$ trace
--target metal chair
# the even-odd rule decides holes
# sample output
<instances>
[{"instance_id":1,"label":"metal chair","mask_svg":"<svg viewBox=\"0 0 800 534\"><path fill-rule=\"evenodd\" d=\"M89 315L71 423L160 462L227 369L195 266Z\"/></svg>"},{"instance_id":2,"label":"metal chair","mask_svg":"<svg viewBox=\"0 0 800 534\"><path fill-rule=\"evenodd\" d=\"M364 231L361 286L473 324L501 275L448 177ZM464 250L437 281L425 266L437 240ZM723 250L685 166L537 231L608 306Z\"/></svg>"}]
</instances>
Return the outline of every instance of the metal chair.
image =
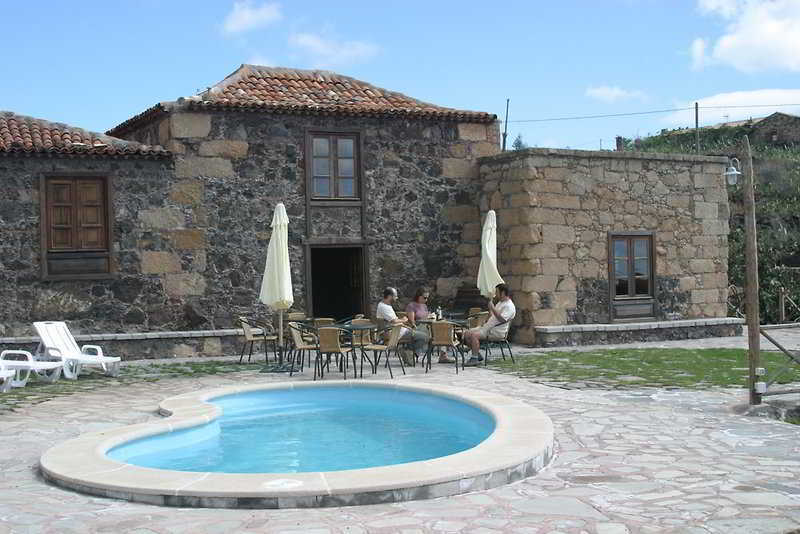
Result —
<instances>
[{"instance_id":1,"label":"metal chair","mask_svg":"<svg viewBox=\"0 0 800 534\"><path fill-rule=\"evenodd\" d=\"M389 369L390 378L393 378L393 373L391 368L390 359L392 349L398 358L403 374L406 374L403 359L399 352L398 344L403 326L397 325L386 329L384 333L388 333L388 341L384 344L374 343L366 345L362 347L362 376L363 374L363 359L366 355L367 351L372 351L375 358L369 362L372 364L373 374L377 372L377 368L382 354L385 354L386 359L385 367Z\"/></svg>"},{"instance_id":2,"label":"metal chair","mask_svg":"<svg viewBox=\"0 0 800 534\"><path fill-rule=\"evenodd\" d=\"M491 354L491 349L495 347L500 349L503 360L505 360L505 349L508 349L509 355L513 364L515 362L512 350L510 344L507 339L508 331L503 338L487 339L480 341L480 347L484 352L484 365L487 366L489 358Z\"/></svg>"},{"instance_id":3,"label":"metal chair","mask_svg":"<svg viewBox=\"0 0 800 534\"><path fill-rule=\"evenodd\" d=\"M248 358L248 362L250 362L255 342L263 341L265 356L265 361L268 361L267 343L271 341L274 354L277 354L277 344L278 336L274 334L274 329L266 323L243 317L239 317L238 320L243 331L243 334L245 339L241 350L239 363L242 364L244 353L248 343L250 344ZM259 335L254 332L254 328L260 328L263 332Z\"/></svg>"},{"instance_id":4,"label":"metal chair","mask_svg":"<svg viewBox=\"0 0 800 534\"><path fill-rule=\"evenodd\" d=\"M340 340L340 336L343 331L342 329L333 327L323 327L318 330L319 343L315 360L315 369L314 380L318 377L323 378L325 369L330 369L330 356L335 354L337 366L342 370L344 380L347 376L348 355L353 357L354 371L354 377L356 377L356 364L355 355L353 347L346 346L342 346ZM328 357L324 363L322 360L323 356Z\"/></svg>"},{"instance_id":5,"label":"metal chair","mask_svg":"<svg viewBox=\"0 0 800 534\"><path fill-rule=\"evenodd\" d=\"M317 344L307 342L303 337L304 330L302 326L295 322L289 322L288 327L291 334L293 345L292 349L289 355L290 361L290 377L292 376L295 369L296 360L299 354L300 360L300 372L303 372L306 353L310 351L317 351L319 347Z\"/></svg>"},{"instance_id":6,"label":"metal chair","mask_svg":"<svg viewBox=\"0 0 800 534\"><path fill-rule=\"evenodd\" d=\"M462 369L464 365L464 355L455 336L454 325L447 321L436 321L431 324L432 337L428 350L423 358L425 361L425 371L428 372L432 364L432 354L435 348L445 348L445 350L449 348L455 360L456 375L458 372L458 355L461 355L462 365Z\"/></svg>"}]
</instances>

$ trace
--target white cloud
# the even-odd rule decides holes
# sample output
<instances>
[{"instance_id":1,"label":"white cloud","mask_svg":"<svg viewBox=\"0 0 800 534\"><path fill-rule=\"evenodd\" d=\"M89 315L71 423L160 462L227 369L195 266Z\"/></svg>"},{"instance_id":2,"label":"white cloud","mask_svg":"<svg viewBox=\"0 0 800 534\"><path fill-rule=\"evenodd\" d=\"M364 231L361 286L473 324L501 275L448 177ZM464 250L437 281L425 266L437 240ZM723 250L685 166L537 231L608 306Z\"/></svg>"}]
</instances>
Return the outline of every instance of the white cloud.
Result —
<instances>
[{"instance_id":1,"label":"white cloud","mask_svg":"<svg viewBox=\"0 0 800 534\"><path fill-rule=\"evenodd\" d=\"M289 45L300 50L311 59L314 68L326 68L350 64L370 59L378 53L378 47L374 44L362 41L339 41L311 33L295 33L289 36Z\"/></svg>"},{"instance_id":2,"label":"white cloud","mask_svg":"<svg viewBox=\"0 0 800 534\"><path fill-rule=\"evenodd\" d=\"M232 11L226 17L223 23L223 32L230 35L241 33L264 27L281 19L280 5L277 3L265 3L258 5L254 4L251 0L243 0L234 2Z\"/></svg>"},{"instance_id":3,"label":"white cloud","mask_svg":"<svg viewBox=\"0 0 800 534\"><path fill-rule=\"evenodd\" d=\"M800 106L790 107L778 106L782 104L800 104L800 89L762 89L750 91L741 91L717 94L697 100L700 106L699 115L701 125L710 125L723 122L747 119L751 117L763 117L778 111L795 114L800 113ZM667 124L677 127L692 126L694 122L694 102L679 102L675 107L692 109L672 113L664 117L663 121ZM736 108L732 106L752 106L757 105L765 107ZM721 107L717 109L702 109L717 106Z\"/></svg>"},{"instance_id":4,"label":"white cloud","mask_svg":"<svg viewBox=\"0 0 800 534\"><path fill-rule=\"evenodd\" d=\"M728 22L723 34L715 40L708 55L708 60L701 63L712 63L728 65L744 72L754 72L768 70L800 71L800 0L698 0L699 10L704 13L721 17ZM695 55L692 54L692 66L697 65Z\"/></svg>"},{"instance_id":5,"label":"white cloud","mask_svg":"<svg viewBox=\"0 0 800 534\"><path fill-rule=\"evenodd\" d=\"M690 47L690 53L692 60L692 64L691 68L696 71L701 70L704 68L706 61L706 41L701 38L696 38L692 43Z\"/></svg>"},{"instance_id":6,"label":"white cloud","mask_svg":"<svg viewBox=\"0 0 800 534\"><path fill-rule=\"evenodd\" d=\"M274 66L275 64L273 61L266 57L259 54L254 54L245 62L248 64L254 65L269 66Z\"/></svg>"},{"instance_id":7,"label":"white cloud","mask_svg":"<svg viewBox=\"0 0 800 534\"><path fill-rule=\"evenodd\" d=\"M708 14L711 13L715 13L726 18L730 18L736 14L740 8L741 2L740 0L698 0L698 6L701 12Z\"/></svg>"},{"instance_id":8,"label":"white cloud","mask_svg":"<svg viewBox=\"0 0 800 534\"><path fill-rule=\"evenodd\" d=\"M636 90L628 90L615 86L589 86L585 92L585 96L607 103L613 103L618 101L633 100L646 100L646 95L642 91Z\"/></svg>"}]
</instances>

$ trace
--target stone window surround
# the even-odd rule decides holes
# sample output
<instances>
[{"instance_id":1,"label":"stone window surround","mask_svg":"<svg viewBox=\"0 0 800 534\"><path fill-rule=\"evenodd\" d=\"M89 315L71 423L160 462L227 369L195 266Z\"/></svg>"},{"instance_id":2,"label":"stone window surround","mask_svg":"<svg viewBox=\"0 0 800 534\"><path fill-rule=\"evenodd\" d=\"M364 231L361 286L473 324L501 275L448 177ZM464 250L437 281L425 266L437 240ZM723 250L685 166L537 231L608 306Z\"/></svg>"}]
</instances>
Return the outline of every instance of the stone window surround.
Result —
<instances>
[{"instance_id":1,"label":"stone window surround","mask_svg":"<svg viewBox=\"0 0 800 534\"><path fill-rule=\"evenodd\" d=\"M306 185L306 195L310 203L331 202L359 202L363 200L365 195L363 185L363 130L356 128L349 129L329 128L320 129L310 128L305 131L305 145L304 150ZM338 197L334 195L337 188L336 179L337 173L331 173L331 197L315 197L313 193L313 139L316 136L334 137L339 136L354 138L354 180L353 187L354 197Z\"/></svg>"},{"instance_id":2,"label":"stone window surround","mask_svg":"<svg viewBox=\"0 0 800 534\"><path fill-rule=\"evenodd\" d=\"M618 317L615 307L624 304L649 304L651 308L655 305L656 295L655 272L656 274L655 232L649 231L613 231L608 233L607 238L608 256L607 254L608 268L609 306L609 317L614 321L630 321L631 319L644 317L640 315L624 317ZM616 291L614 267L613 240L620 238L634 238L643 237L649 238L649 282L650 294L646 296L617 296ZM651 314L644 315L649 317Z\"/></svg>"},{"instance_id":3,"label":"stone window surround","mask_svg":"<svg viewBox=\"0 0 800 534\"><path fill-rule=\"evenodd\" d=\"M39 191L40 217L39 221L40 231L40 276L43 281L78 280L98 280L114 278L116 274L116 264L113 244L114 234L113 192L114 180L110 173L94 171L61 171L59 172L48 172L40 174ZM106 243L107 241L108 272L102 273L65 274L55 275L48 272L48 255L49 243L47 231L47 183L49 179L58 178L81 178L100 178L105 180L106 224L107 230Z\"/></svg>"}]
</instances>

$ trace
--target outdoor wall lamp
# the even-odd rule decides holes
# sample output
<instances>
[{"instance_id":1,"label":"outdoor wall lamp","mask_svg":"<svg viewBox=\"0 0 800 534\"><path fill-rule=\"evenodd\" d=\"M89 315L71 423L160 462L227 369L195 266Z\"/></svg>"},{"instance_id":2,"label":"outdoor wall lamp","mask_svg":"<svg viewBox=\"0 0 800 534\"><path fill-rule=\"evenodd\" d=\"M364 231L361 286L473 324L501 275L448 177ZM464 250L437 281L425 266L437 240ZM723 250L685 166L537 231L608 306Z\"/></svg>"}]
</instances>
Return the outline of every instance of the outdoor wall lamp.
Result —
<instances>
[{"instance_id":1,"label":"outdoor wall lamp","mask_svg":"<svg viewBox=\"0 0 800 534\"><path fill-rule=\"evenodd\" d=\"M733 186L735 186L738 182L738 178L742 173L736 168L741 166L739 160L734 157L729 160L730 165L727 168L723 174L726 178L727 184Z\"/></svg>"}]
</instances>

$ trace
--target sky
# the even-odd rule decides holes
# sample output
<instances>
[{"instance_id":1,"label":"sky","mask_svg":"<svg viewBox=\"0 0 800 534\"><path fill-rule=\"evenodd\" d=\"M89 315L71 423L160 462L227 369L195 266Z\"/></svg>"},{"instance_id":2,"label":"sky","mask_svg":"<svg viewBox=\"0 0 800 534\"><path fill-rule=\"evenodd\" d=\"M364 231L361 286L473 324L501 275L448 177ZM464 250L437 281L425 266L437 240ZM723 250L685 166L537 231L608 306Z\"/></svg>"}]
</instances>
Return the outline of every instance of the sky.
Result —
<instances>
[{"instance_id":1,"label":"sky","mask_svg":"<svg viewBox=\"0 0 800 534\"><path fill-rule=\"evenodd\" d=\"M492 112L504 119L506 99L510 99L508 144L519 134L529 147L612 148L616 134L632 138L658 133L661 129L694 126L694 110L664 112L700 104L700 125L767 115L777 110L800 115L800 0L534 0L501 2L432 0L378 1L144 0L63 2L48 0L41 2L6 2L2 11L6 48L0 59L0 109L102 132L159 102L192 95L220 81L243 63L330 70L446 107ZM638 115L574 120L550 119L646 112Z\"/></svg>"}]
</instances>

